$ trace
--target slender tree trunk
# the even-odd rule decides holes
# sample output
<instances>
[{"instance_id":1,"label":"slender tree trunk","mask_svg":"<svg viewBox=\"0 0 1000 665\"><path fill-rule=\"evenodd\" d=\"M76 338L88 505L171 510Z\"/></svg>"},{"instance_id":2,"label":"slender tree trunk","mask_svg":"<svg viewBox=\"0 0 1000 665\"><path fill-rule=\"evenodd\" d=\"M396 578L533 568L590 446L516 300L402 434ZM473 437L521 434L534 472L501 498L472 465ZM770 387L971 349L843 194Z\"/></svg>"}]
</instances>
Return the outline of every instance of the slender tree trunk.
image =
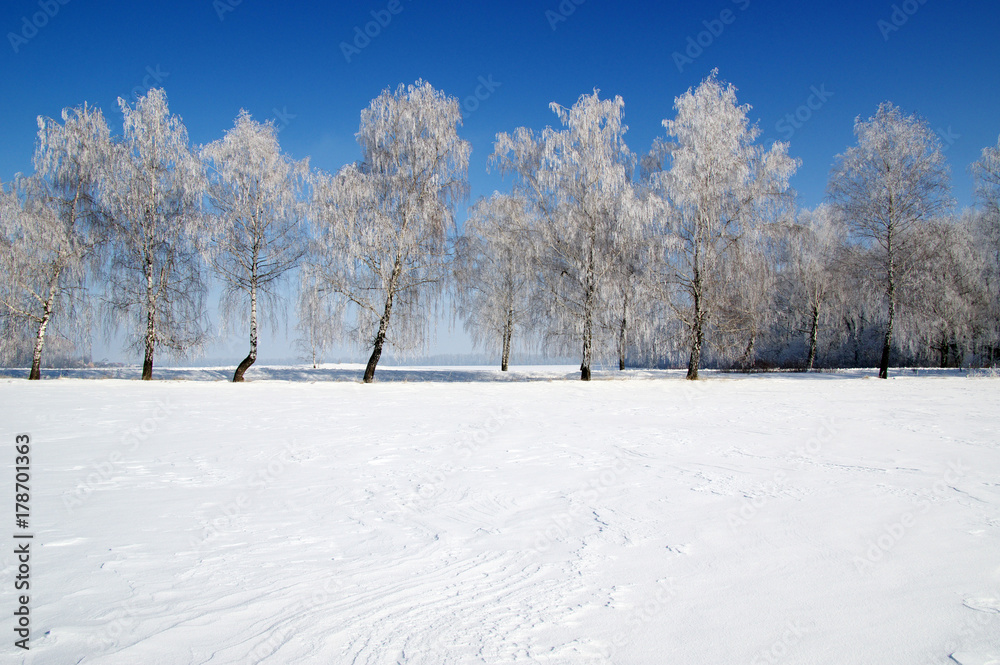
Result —
<instances>
[{"instance_id":1,"label":"slender tree trunk","mask_svg":"<svg viewBox=\"0 0 1000 665\"><path fill-rule=\"evenodd\" d=\"M591 381L592 347L593 312L594 284L594 241L592 237L589 252L585 285L586 291L584 301L584 311L583 344L581 370L581 381Z\"/></svg>"},{"instance_id":2,"label":"slender tree trunk","mask_svg":"<svg viewBox=\"0 0 1000 665\"><path fill-rule=\"evenodd\" d=\"M755 351L756 331L752 330L741 361L741 366L744 371L747 371L751 369L755 363Z\"/></svg>"},{"instance_id":3,"label":"slender tree trunk","mask_svg":"<svg viewBox=\"0 0 1000 665\"><path fill-rule=\"evenodd\" d=\"M820 305L814 304L811 311L810 340L809 350L806 368L808 370L813 370L816 355L818 332L818 326L820 310Z\"/></svg>"},{"instance_id":4,"label":"slender tree trunk","mask_svg":"<svg viewBox=\"0 0 1000 665\"><path fill-rule=\"evenodd\" d=\"M699 324L696 328L694 335L695 338L690 351L689 360L686 378L689 380L696 380L700 377L698 375L703 339L703 335Z\"/></svg>"},{"instance_id":5,"label":"slender tree trunk","mask_svg":"<svg viewBox=\"0 0 1000 665\"><path fill-rule=\"evenodd\" d=\"M395 260L394 266L387 291L387 297L383 315L380 320L378 331L375 338L373 350L366 367L363 378L363 383L372 383L374 379L374 374L379 361L386 336L394 300L396 286L402 267L402 258L398 255Z\"/></svg>"},{"instance_id":6,"label":"slender tree trunk","mask_svg":"<svg viewBox=\"0 0 1000 665\"><path fill-rule=\"evenodd\" d=\"M503 336L503 344L501 364L501 370L505 372L508 371L508 367L513 329L513 309L508 309Z\"/></svg>"},{"instance_id":7,"label":"slender tree trunk","mask_svg":"<svg viewBox=\"0 0 1000 665\"><path fill-rule=\"evenodd\" d=\"M703 322L703 312L701 300L701 285L700 276L697 265L694 272L694 278L692 286L692 292L694 304L694 317L692 335L692 345L690 353L686 379L690 380L697 380L704 337Z\"/></svg>"},{"instance_id":8,"label":"slender tree trunk","mask_svg":"<svg viewBox=\"0 0 1000 665\"><path fill-rule=\"evenodd\" d=\"M153 268L151 258L147 257L146 262L147 294L146 302L147 312L147 325L145 337L145 353L141 380L152 380L153 376L153 365L155 341L155 302L153 280Z\"/></svg>"},{"instance_id":9,"label":"slender tree trunk","mask_svg":"<svg viewBox=\"0 0 1000 665\"><path fill-rule=\"evenodd\" d=\"M29 372L29 380L40 380L40 374L41 358L44 345L47 327L51 319L59 286L59 280L64 267L59 266L54 271L49 283L49 289L47 298L43 306L43 315L40 321L33 352L31 368ZM71 227L76 219L76 213L82 190L82 181L78 181L76 191L67 218Z\"/></svg>"},{"instance_id":10,"label":"slender tree trunk","mask_svg":"<svg viewBox=\"0 0 1000 665\"><path fill-rule=\"evenodd\" d=\"M380 358L386 335L389 319L391 312L393 298L391 294L387 299L385 308L374 343L373 350L367 363L363 378L363 383L372 383L374 379L374 374Z\"/></svg>"},{"instance_id":11,"label":"slender tree trunk","mask_svg":"<svg viewBox=\"0 0 1000 665\"><path fill-rule=\"evenodd\" d=\"M856 325L849 323L849 329L852 333L854 345L854 367L859 369L861 365L860 360L860 340L862 328L861 321Z\"/></svg>"},{"instance_id":12,"label":"slender tree trunk","mask_svg":"<svg viewBox=\"0 0 1000 665\"><path fill-rule=\"evenodd\" d=\"M700 298L696 296L695 301L695 313L692 346L690 353L686 379L691 380L697 380L699 371L700 359L704 338L702 312L700 306Z\"/></svg>"},{"instance_id":13,"label":"slender tree trunk","mask_svg":"<svg viewBox=\"0 0 1000 665\"><path fill-rule=\"evenodd\" d=\"M619 371L625 371L625 361L627 341L627 324L628 302L627 294L624 298L623 309L620 325L618 345L619 347Z\"/></svg>"},{"instance_id":14,"label":"slender tree trunk","mask_svg":"<svg viewBox=\"0 0 1000 665\"><path fill-rule=\"evenodd\" d=\"M892 240L893 240L891 226L887 238L888 265L887 278L888 318L879 368L879 378L888 379L888 371L893 329L895 309L895 270Z\"/></svg>"},{"instance_id":15,"label":"slender tree trunk","mask_svg":"<svg viewBox=\"0 0 1000 665\"><path fill-rule=\"evenodd\" d=\"M251 304L250 327L250 351L248 355L239 365L236 370L233 378L233 382L244 382L244 374L255 362L257 357L258 337L257 306L257 295L256 274L251 280Z\"/></svg>"},{"instance_id":16,"label":"slender tree trunk","mask_svg":"<svg viewBox=\"0 0 1000 665\"><path fill-rule=\"evenodd\" d=\"M58 290L57 285L59 275L58 271L50 284L48 296L43 306L43 314L39 322L39 326L33 351L32 363L28 379L31 380L41 380L40 371L41 359L47 327L50 322L55 299Z\"/></svg>"}]
</instances>

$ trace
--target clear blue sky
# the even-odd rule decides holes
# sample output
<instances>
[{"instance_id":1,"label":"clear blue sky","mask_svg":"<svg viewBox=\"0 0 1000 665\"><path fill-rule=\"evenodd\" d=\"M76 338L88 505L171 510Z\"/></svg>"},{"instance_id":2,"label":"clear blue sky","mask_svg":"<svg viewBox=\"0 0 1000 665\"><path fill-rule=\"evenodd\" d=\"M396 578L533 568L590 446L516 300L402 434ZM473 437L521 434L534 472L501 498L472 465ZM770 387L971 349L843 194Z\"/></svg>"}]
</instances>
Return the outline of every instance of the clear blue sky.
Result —
<instances>
[{"instance_id":1,"label":"clear blue sky","mask_svg":"<svg viewBox=\"0 0 1000 665\"><path fill-rule=\"evenodd\" d=\"M673 116L672 100L715 69L737 88L740 101L751 105L766 142L790 139L790 152L804 162L792 182L804 207L821 203L832 159L853 143L853 120L872 115L882 100L923 116L947 138L955 195L960 207L973 202L968 166L1000 133L1000 6L994 2L852 0L823 3L753 0L621 3L605 0L473 3L389 0L342 3L265 2L261 0L87 2L78 0L6 0L0 8L0 100L0 181L29 170L38 114L57 117L62 108L87 102L103 108L115 132L121 129L116 100L150 84L167 90L172 111L182 116L196 145L219 138L243 107L258 119L278 118L283 148L296 158L311 157L312 165L332 171L360 156L354 138L361 109L384 88L421 79L465 101L479 92L484 99L468 103L463 134L474 146L470 173L473 199L507 185L485 170L495 134L523 125L540 128L556 120L547 107L552 100L568 106L593 88L624 97L629 146L642 153L662 131L661 120ZM355 44L356 30L375 20L371 12L388 24L366 26L376 35L347 61L342 43ZM797 129L784 118L797 111L804 120ZM697 56L679 68L674 53ZM701 40L702 51L688 47Z\"/></svg>"}]
</instances>

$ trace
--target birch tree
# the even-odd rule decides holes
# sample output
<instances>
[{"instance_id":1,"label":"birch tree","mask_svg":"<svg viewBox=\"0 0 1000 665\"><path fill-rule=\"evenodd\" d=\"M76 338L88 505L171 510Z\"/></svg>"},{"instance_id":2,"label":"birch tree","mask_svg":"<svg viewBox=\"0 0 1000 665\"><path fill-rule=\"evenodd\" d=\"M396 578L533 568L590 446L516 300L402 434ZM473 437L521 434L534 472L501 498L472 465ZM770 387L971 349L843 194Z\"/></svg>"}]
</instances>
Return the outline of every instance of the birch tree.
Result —
<instances>
[{"instance_id":1,"label":"birch tree","mask_svg":"<svg viewBox=\"0 0 1000 665\"><path fill-rule=\"evenodd\" d=\"M423 344L448 272L447 236L454 228L453 203L468 196L467 172L471 145L457 135L462 113L457 99L443 94L424 81L412 85L384 91L363 111L357 139L363 154L362 162L342 168L335 176L319 175L314 188L316 229L310 268L317 275L324 293L342 300L341 315L353 318L355 338L371 352L362 380L370 384L386 343L404 351Z\"/></svg>"},{"instance_id":2,"label":"birch tree","mask_svg":"<svg viewBox=\"0 0 1000 665\"><path fill-rule=\"evenodd\" d=\"M926 122L914 116L904 116L899 108L888 102L883 102L875 115L867 120L856 119L855 128L858 144L837 157L828 187L830 199L849 225L853 234L860 242L876 249L874 270L880 274L884 285L885 329L879 366L879 378L887 379L898 298L897 287L905 276L901 273L916 227L943 213L950 207L950 177L939 139Z\"/></svg>"},{"instance_id":3,"label":"birch tree","mask_svg":"<svg viewBox=\"0 0 1000 665\"><path fill-rule=\"evenodd\" d=\"M110 143L108 127L100 110L86 106L62 112L62 123L50 118L38 117L38 136L33 162L35 174L16 179L0 205L0 272L5 274L6 288L0 289L0 304L15 328L23 325L32 327L33 341L29 379L39 380L43 350L54 318L69 317L86 297L85 284L89 263L94 260L104 235L100 212L94 201L95 184L100 178L109 155Z\"/></svg>"},{"instance_id":4,"label":"birch tree","mask_svg":"<svg viewBox=\"0 0 1000 665\"><path fill-rule=\"evenodd\" d=\"M837 264L846 241L846 228L831 206L823 204L814 209L800 211L794 224L789 225L785 228L788 246L783 277L785 284L784 291L790 294L790 305L796 309L794 320L805 322L804 332L808 340L808 353L805 366L807 370L813 369L817 355L819 331L829 308L838 298L837 288L839 283Z\"/></svg>"},{"instance_id":5,"label":"birch tree","mask_svg":"<svg viewBox=\"0 0 1000 665\"><path fill-rule=\"evenodd\" d=\"M983 281L985 285L988 311L984 316L988 321L988 343L987 362L992 366L1000 354L1000 137L996 146L984 148L980 160L973 164L971 169L975 179L976 195L980 208L975 231L978 246L983 255Z\"/></svg>"},{"instance_id":6,"label":"birch tree","mask_svg":"<svg viewBox=\"0 0 1000 665\"><path fill-rule=\"evenodd\" d=\"M308 160L296 162L282 154L273 123L256 123L246 111L241 111L233 126L223 138L204 147L200 155L211 167L208 192L213 211L212 222L204 237L206 255L224 286L222 309L227 320L238 307L241 318L249 323L250 351L235 370L233 382L243 382L245 372L256 362L258 350L258 320L261 308L266 305L272 327L276 327L275 312L279 306L279 294L275 288L286 274L297 265L305 251L305 237L303 233L304 201L303 196L308 174Z\"/></svg>"},{"instance_id":7,"label":"birch tree","mask_svg":"<svg viewBox=\"0 0 1000 665\"><path fill-rule=\"evenodd\" d=\"M787 192L789 179L799 164L787 154L788 143L775 142L769 150L756 144L761 129L748 120L749 105L738 105L734 86L717 80L716 70L697 87L675 99L676 119L663 121L669 141L658 141L651 153L650 164L661 163L661 169L650 168L650 184L669 204L669 213L659 218L659 231L667 240L668 279L676 286L681 298L670 305L686 328L690 350L687 373L687 379L697 379L707 333L718 315L726 285L726 265L735 258L739 241L758 224L762 208Z\"/></svg>"},{"instance_id":8,"label":"birch tree","mask_svg":"<svg viewBox=\"0 0 1000 665\"><path fill-rule=\"evenodd\" d=\"M303 358L310 361L315 370L318 366L322 355L339 335L339 319L330 308L331 303L323 297L322 282L316 279L318 275L308 263L300 272L300 282L297 303L297 325L298 334L295 344L303 354Z\"/></svg>"},{"instance_id":9,"label":"birch tree","mask_svg":"<svg viewBox=\"0 0 1000 665\"><path fill-rule=\"evenodd\" d=\"M648 235L646 221L658 202L647 197L635 203L640 219L629 232L619 235L617 248L610 258L612 263L605 292L608 303L600 312L601 325L609 341L613 344L619 371L625 371L629 351L642 351L651 336L654 318L651 306L656 299L656 288L651 288L650 277L651 264L655 259L655 243Z\"/></svg>"},{"instance_id":10,"label":"birch tree","mask_svg":"<svg viewBox=\"0 0 1000 665\"><path fill-rule=\"evenodd\" d=\"M737 367L744 371L752 370L757 366L758 350L763 337L774 322L777 278L777 264L775 248L775 228L770 225L764 227L755 227L744 232L734 245L728 262L722 266L721 279L723 285L718 310L717 322L719 337L727 343L720 355L728 359L734 359Z\"/></svg>"},{"instance_id":11,"label":"birch tree","mask_svg":"<svg viewBox=\"0 0 1000 665\"><path fill-rule=\"evenodd\" d=\"M973 218L968 215L957 219L945 218L932 220L915 229L913 242L919 269L911 271L905 285L907 316L903 317L903 330L902 341L909 341L912 346L927 347L936 357L939 367L961 366L966 352L972 350L986 300L986 294L982 280L982 254L976 249Z\"/></svg>"},{"instance_id":12,"label":"birch tree","mask_svg":"<svg viewBox=\"0 0 1000 665\"><path fill-rule=\"evenodd\" d=\"M521 127L512 134L498 133L492 161L502 172L516 174L519 188L527 194L543 215L538 234L540 271L545 275L539 296L546 299L547 309L543 313L550 337L559 341L562 348L581 346L581 380L590 380L595 351L595 332L599 332L601 316L608 303L609 278L616 265L614 258L624 247L622 238L638 232L641 221L640 208L632 181L635 160L624 139L627 128L623 123L624 103L620 97L601 101L596 90L592 95L583 95L570 109L553 102L550 106L564 129L547 128L538 134Z\"/></svg>"},{"instance_id":13,"label":"birch tree","mask_svg":"<svg viewBox=\"0 0 1000 665\"><path fill-rule=\"evenodd\" d=\"M495 193L490 199L482 199L473 207L456 244L454 273L456 278L456 301L459 315L464 319L465 327L476 345L499 350L501 355L501 370L507 372L515 330L524 331L529 324L531 299L535 273L534 269L532 213L524 196Z\"/></svg>"},{"instance_id":14,"label":"birch tree","mask_svg":"<svg viewBox=\"0 0 1000 665\"><path fill-rule=\"evenodd\" d=\"M204 311L205 283L200 259L194 243L200 224L200 204L205 188L204 166L190 148L187 132L179 116L170 114L165 93L160 89L152 89L131 108L123 98L118 101L124 117L123 137L113 153L112 174L102 182L102 198L112 220L112 238L105 300L111 328L121 325L129 345L143 353L142 380L152 380L155 351L161 349L178 356L201 343L205 334Z\"/></svg>"}]
</instances>

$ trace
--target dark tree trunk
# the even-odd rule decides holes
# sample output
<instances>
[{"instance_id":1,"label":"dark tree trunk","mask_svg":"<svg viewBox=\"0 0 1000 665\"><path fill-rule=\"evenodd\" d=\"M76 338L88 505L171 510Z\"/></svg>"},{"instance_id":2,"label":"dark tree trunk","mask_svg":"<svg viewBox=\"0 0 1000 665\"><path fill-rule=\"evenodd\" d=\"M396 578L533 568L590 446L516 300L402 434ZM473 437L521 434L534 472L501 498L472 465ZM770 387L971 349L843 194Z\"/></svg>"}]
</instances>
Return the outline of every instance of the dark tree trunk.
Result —
<instances>
[{"instance_id":1,"label":"dark tree trunk","mask_svg":"<svg viewBox=\"0 0 1000 665\"><path fill-rule=\"evenodd\" d=\"M143 369L142 372L141 379L145 381L152 380L153 376L153 364L154 350L152 345L147 344L144 357Z\"/></svg>"},{"instance_id":2,"label":"dark tree trunk","mask_svg":"<svg viewBox=\"0 0 1000 665\"><path fill-rule=\"evenodd\" d=\"M818 332L818 326L820 310L819 305L813 305L811 312L810 339L809 350L806 368L808 370L812 370L815 362L816 356Z\"/></svg>"},{"instance_id":3,"label":"dark tree trunk","mask_svg":"<svg viewBox=\"0 0 1000 665\"><path fill-rule=\"evenodd\" d=\"M623 306L622 316L620 324L619 337L618 343L619 349L619 371L625 371L625 361L627 341L627 323L628 301L627 294L624 299Z\"/></svg>"},{"instance_id":4,"label":"dark tree trunk","mask_svg":"<svg viewBox=\"0 0 1000 665\"><path fill-rule=\"evenodd\" d=\"M702 299L702 283L700 277L701 266L700 257L700 238L696 237L695 239L691 288L694 310L694 316L692 332L692 344L686 378L690 380L697 380L704 337L704 315Z\"/></svg>"},{"instance_id":5,"label":"dark tree trunk","mask_svg":"<svg viewBox=\"0 0 1000 665\"><path fill-rule=\"evenodd\" d=\"M895 309L895 259L893 242L894 230L891 222L887 229L886 243L887 259L887 285L886 293L888 301L888 317L886 330L879 367L879 378L887 379L892 340ZM890 207L893 201L890 197ZM890 209L890 219L893 213Z\"/></svg>"},{"instance_id":6,"label":"dark tree trunk","mask_svg":"<svg viewBox=\"0 0 1000 665\"><path fill-rule=\"evenodd\" d=\"M50 286L48 297L43 308L43 315L40 321L33 352L31 368L29 372L28 380L41 380L40 372L41 360L47 327L50 321L53 307L57 291L57 286L54 280ZM58 273L54 279L58 281Z\"/></svg>"},{"instance_id":7,"label":"dark tree trunk","mask_svg":"<svg viewBox=\"0 0 1000 665\"><path fill-rule=\"evenodd\" d=\"M153 276L153 269L151 260L147 257L146 264L147 292L146 306L147 308L147 327L145 337L145 352L141 380L152 380L153 376L153 365L155 342L155 307L156 305L154 293Z\"/></svg>"},{"instance_id":8,"label":"dark tree trunk","mask_svg":"<svg viewBox=\"0 0 1000 665\"><path fill-rule=\"evenodd\" d=\"M895 304L894 273L892 264L890 259L889 276L889 282L887 291L888 299L888 318L879 367L879 378L883 379L887 379L892 341L893 328L895 309Z\"/></svg>"},{"instance_id":9,"label":"dark tree trunk","mask_svg":"<svg viewBox=\"0 0 1000 665\"><path fill-rule=\"evenodd\" d=\"M251 304L250 327L250 350L248 356L238 365L233 378L233 382L243 382L245 373L255 362L257 357L258 337L257 308L257 299L256 276L254 275L251 284Z\"/></svg>"},{"instance_id":10,"label":"dark tree trunk","mask_svg":"<svg viewBox=\"0 0 1000 665\"><path fill-rule=\"evenodd\" d=\"M692 332L692 345L690 353L686 378L689 380L697 380L700 363L700 359L704 338L704 313L702 309L700 276L696 267L694 275L693 291L694 307L694 324Z\"/></svg>"},{"instance_id":11,"label":"dark tree trunk","mask_svg":"<svg viewBox=\"0 0 1000 665\"><path fill-rule=\"evenodd\" d=\"M686 378L689 380L696 380L699 378L698 373L699 369L702 344L700 330L695 333L696 338L691 347Z\"/></svg>"},{"instance_id":12,"label":"dark tree trunk","mask_svg":"<svg viewBox=\"0 0 1000 665\"><path fill-rule=\"evenodd\" d=\"M592 348L593 302L595 289L594 266L594 242L592 237L588 259L588 266L585 284L583 342L581 369L581 381L591 381Z\"/></svg>"},{"instance_id":13,"label":"dark tree trunk","mask_svg":"<svg viewBox=\"0 0 1000 665\"><path fill-rule=\"evenodd\" d=\"M741 361L741 368L745 371L752 369L755 364L755 351L756 331L752 331L750 336Z\"/></svg>"},{"instance_id":14,"label":"dark tree trunk","mask_svg":"<svg viewBox=\"0 0 1000 665\"><path fill-rule=\"evenodd\" d=\"M513 309L508 309L503 336L503 343L501 365L501 370L505 372L508 371L508 367L513 329Z\"/></svg>"},{"instance_id":15,"label":"dark tree trunk","mask_svg":"<svg viewBox=\"0 0 1000 665\"><path fill-rule=\"evenodd\" d=\"M34 348L31 368L29 374L28 380L40 380L40 372L41 358L44 341L45 329L48 323L48 315L46 314L43 318L38 331Z\"/></svg>"},{"instance_id":16,"label":"dark tree trunk","mask_svg":"<svg viewBox=\"0 0 1000 665\"><path fill-rule=\"evenodd\" d=\"M402 257L396 256L393 272L390 278L384 312L380 320L379 328L374 341L373 351L368 361L363 377L363 383L372 383L377 365L380 359L391 315L396 287L402 268Z\"/></svg>"},{"instance_id":17,"label":"dark tree trunk","mask_svg":"<svg viewBox=\"0 0 1000 665\"><path fill-rule=\"evenodd\" d=\"M374 341L373 350L367 363L363 378L363 383L372 383L374 379L375 370L380 359L386 335L389 314L391 310L391 297L387 303L385 312L380 322L379 330Z\"/></svg>"}]
</instances>

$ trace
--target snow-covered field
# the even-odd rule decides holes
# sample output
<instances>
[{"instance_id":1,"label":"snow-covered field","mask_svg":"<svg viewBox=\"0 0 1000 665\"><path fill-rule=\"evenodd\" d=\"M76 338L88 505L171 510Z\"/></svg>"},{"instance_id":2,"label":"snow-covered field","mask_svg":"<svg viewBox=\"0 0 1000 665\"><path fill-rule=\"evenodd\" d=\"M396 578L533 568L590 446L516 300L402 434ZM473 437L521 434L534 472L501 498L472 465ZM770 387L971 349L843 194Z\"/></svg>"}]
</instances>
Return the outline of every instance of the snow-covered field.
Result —
<instances>
[{"instance_id":1,"label":"snow-covered field","mask_svg":"<svg viewBox=\"0 0 1000 665\"><path fill-rule=\"evenodd\" d=\"M563 381L577 374L572 367L519 370L501 380L492 368L380 368L374 385L359 385L357 366L318 369L258 368L242 386L224 382L232 369L157 371L157 377L201 380L151 382L65 378L34 383L0 378L0 489L9 526L0 532L2 661L32 663L172 664L205 663L545 663L685 664L782 663L905 665L1000 663L1000 379L944 372L897 372L889 382L868 378L873 373L721 375L692 384L673 372L627 372L628 380ZM14 436L31 434L31 651L14 649Z\"/></svg>"}]
</instances>

